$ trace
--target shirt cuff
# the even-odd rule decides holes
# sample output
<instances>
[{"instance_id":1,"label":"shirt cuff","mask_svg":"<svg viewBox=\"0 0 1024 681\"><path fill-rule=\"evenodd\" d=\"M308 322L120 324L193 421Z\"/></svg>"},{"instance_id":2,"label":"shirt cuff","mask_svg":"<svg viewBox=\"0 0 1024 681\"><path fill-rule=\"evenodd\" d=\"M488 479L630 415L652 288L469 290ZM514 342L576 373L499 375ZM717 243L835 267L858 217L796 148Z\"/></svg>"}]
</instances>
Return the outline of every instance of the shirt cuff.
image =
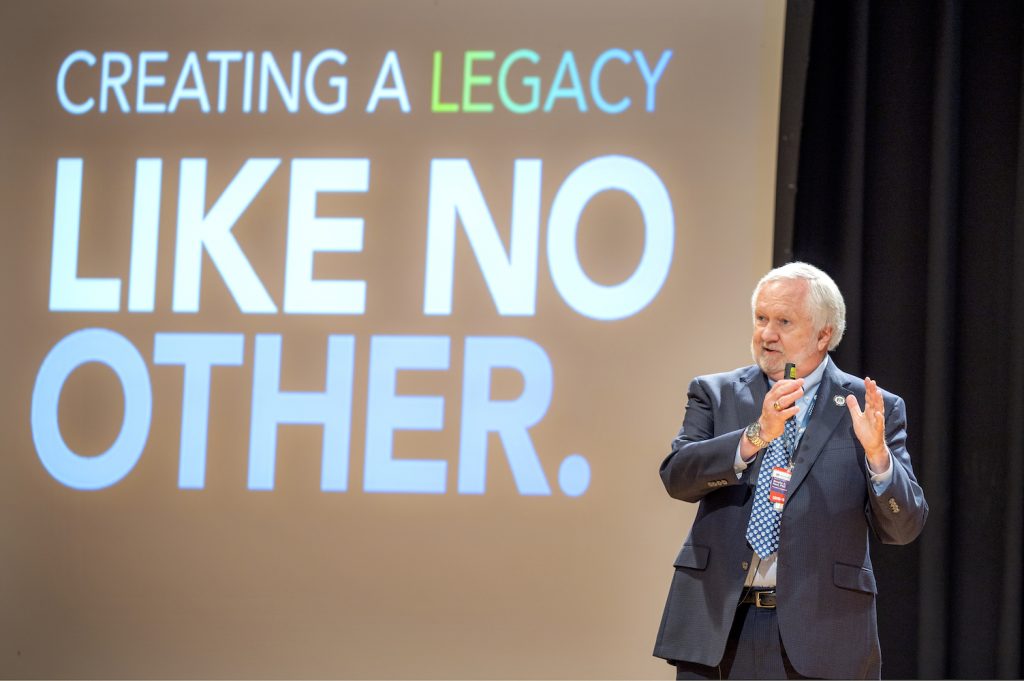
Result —
<instances>
[{"instance_id":1,"label":"shirt cuff","mask_svg":"<svg viewBox=\"0 0 1024 681\"><path fill-rule=\"evenodd\" d=\"M889 486L893 477L894 464L891 452L888 452L889 456L889 464L887 469L884 473L872 474L869 478L876 496L881 496ZM870 474L872 472L869 465L867 469ZM865 462L867 466L867 460L865 457Z\"/></svg>"},{"instance_id":2,"label":"shirt cuff","mask_svg":"<svg viewBox=\"0 0 1024 681\"><path fill-rule=\"evenodd\" d=\"M753 462L754 458L748 462L743 460L741 453L743 441L743 435L737 445L733 468L738 480L742 475L742 473L748 468L749 464Z\"/></svg>"}]
</instances>

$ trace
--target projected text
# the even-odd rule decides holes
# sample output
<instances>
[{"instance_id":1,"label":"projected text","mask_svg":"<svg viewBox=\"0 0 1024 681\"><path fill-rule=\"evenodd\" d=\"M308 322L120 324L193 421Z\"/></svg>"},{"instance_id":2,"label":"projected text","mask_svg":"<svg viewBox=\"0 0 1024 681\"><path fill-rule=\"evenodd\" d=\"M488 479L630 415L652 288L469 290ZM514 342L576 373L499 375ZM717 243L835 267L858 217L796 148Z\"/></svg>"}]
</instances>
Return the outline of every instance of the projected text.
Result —
<instances>
[{"instance_id":1,"label":"projected text","mask_svg":"<svg viewBox=\"0 0 1024 681\"><path fill-rule=\"evenodd\" d=\"M537 452L529 431L544 419L553 398L555 371L545 349L531 339L509 336L373 335L369 340L369 379L365 396L354 394L355 338L351 335L328 335L322 392L294 392L281 390L282 335L258 334L253 338L248 467L248 489L273 491L278 460L277 430L286 423L322 428L321 491L349 491L353 404L365 398L366 418L362 488L364 492L442 494L448 492L448 461L429 452L394 452L395 431L459 429L456 492L475 495L487 492L488 436L496 433L520 495L550 495L553 489L543 462L558 457L557 487L568 496L582 495L590 485L591 467L584 455L572 452ZM457 232L461 224L498 316L534 316L542 234L551 281L566 307L582 317L605 323L637 315L659 294L671 269L675 229L672 201L659 176L643 162L626 156L602 156L584 162L562 179L546 216L542 215L540 191L544 165L538 158L514 161L507 249L469 159L433 159L430 163L422 312L426 316L452 315ZM366 223L360 216L322 217L316 213L319 194L371 192L369 158L248 159L216 198L207 195L207 158L185 158L179 162L171 312L199 314L202 286L223 285L244 315L364 315L370 281L314 278L313 259L318 252L362 252ZM85 328L67 335L49 351L38 372L32 397L32 430L37 452L46 470L63 485L87 491L109 487L129 474L145 451L153 415L150 365L182 366L183 380L178 486L184 489L204 488L212 373L246 365L246 336L236 333L155 333L150 364L127 337L107 328ZM159 308L156 291L163 160L151 158L136 159L128 286L118 277L82 277L78 271L85 164L81 158L62 158L57 162L49 305L51 312L119 312L125 297L130 313L152 313ZM61 435L57 408L64 383L76 369L91 362L105 365L117 376L125 397L119 433L107 452L85 457L71 450ZM584 209L596 196L609 191L622 192L641 210L644 248L630 275L615 285L591 280L580 261L577 238ZM286 232L283 301L274 300L232 230L280 167L288 167L288 206L279 221ZM445 423L445 398L439 395L406 395L396 389L400 372L449 372L452 342L463 343L459 423ZM512 370L522 378L522 392L514 399L493 399L490 386L495 370ZM204 253L220 277L218 284L201 280Z\"/></svg>"}]
</instances>

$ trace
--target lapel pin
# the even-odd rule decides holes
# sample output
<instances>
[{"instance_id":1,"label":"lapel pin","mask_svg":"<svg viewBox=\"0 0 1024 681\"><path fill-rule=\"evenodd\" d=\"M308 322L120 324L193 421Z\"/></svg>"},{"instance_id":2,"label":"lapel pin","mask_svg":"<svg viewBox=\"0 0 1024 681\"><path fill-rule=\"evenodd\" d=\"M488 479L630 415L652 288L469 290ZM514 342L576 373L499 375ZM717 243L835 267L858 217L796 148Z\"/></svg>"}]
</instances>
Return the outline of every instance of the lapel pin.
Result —
<instances>
[{"instance_id":1,"label":"lapel pin","mask_svg":"<svg viewBox=\"0 0 1024 681\"><path fill-rule=\"evenodd\" d=\"M845 403L845 398L839 395L837 395L833 397L834 404L837 406L843 406Z\"/></svg>"}]
</instances>

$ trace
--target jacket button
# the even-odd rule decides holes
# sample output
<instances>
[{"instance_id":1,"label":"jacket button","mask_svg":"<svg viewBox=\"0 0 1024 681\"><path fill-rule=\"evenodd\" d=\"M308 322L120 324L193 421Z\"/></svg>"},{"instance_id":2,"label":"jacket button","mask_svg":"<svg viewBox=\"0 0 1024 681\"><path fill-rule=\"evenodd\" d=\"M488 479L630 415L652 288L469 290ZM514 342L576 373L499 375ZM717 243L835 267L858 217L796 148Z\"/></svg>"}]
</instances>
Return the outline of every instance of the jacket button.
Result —
<instances>
[{"instance_id":1,"label":"jacket button","mask_svg":"<svg viewBox=\"0 0 1024 681\"><path fill-rule=\"evenodd\" d=\"M749 562L744 560L741 564L742 569L746 572L749 568Z\"/></svg>"}]
</instances>

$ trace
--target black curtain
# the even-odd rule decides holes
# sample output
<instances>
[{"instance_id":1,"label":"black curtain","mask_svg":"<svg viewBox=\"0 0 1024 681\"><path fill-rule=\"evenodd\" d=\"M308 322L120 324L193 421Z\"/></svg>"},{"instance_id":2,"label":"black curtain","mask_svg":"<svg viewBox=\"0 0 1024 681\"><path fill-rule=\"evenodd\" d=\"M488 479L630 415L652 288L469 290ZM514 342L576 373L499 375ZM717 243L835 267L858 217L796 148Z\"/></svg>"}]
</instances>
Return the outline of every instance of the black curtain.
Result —
<instances>
[{"instance_id":1,"label":"black curtain","mask_svg":"<svg viewBox=\"0 0 1024 681\"><path fill-rule=\"evenodd\" d=\"M907 400L909 420L909 448L931 508L925 531L916 543L905 547L872 546L880 590L878 601L884 678L1022 678L1022 539L1024 520L1024 111L1024 5L1020 2L906 0L789 0L780 131L775 254L776 264L796 259L816 264L832 274L847 298L849 331L833 357L844 370L870 377Z\"/></svg>"}]
</instances>

